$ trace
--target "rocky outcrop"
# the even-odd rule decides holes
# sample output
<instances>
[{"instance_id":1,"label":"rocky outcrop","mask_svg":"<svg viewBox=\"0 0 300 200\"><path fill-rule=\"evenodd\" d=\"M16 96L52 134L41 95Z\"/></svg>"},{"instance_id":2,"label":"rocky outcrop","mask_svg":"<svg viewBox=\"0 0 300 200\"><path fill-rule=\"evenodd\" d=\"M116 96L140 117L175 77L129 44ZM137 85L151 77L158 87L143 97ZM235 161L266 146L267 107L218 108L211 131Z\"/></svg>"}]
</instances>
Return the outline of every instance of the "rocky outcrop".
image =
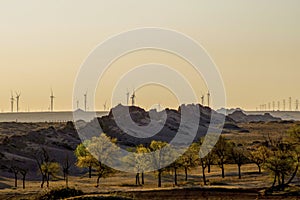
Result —
<instances>
[{"instance_id":1,"label":"rocky outcrop","mask_svg":"<svg viewBox=\"0 0 300 200\"><path fill-rule=\"evenodd\" d=\"M244 112L240 111L235 111L234 113L227 115L236 122L241 123L258 122L266 122L277 121L281 121L281 118L273 117L271 114L267 113L263 114L265 115L246 115Z\"/></svg>"},{"instance_id":2,"label":"rocky outcrop","mask_svg":"<svg viewBox=\"0 0 300 200\"><path fill-rule=\"evenodd\" d=\"M152 140L156 140L168 142L184 143L186 141L198 141L200 137L202 137L207 134L209 126L211 125L210 131L214 132L223 128L221 123L224 118L227 125L225 128L226 132L230 132L230 130L234 130L241 129L235 125L230 126L227 124L234 124L234 121L230 118L216 112L208 107L204 107L200 105L189 104L191 105L182 105L177 110L171 109L167 109L163 112L159 112L155 110L146 111L141 108L133 106L128 107L119 105L112 109L108 115L97 119L97 121L93 121L81 129L82 135L80 135L81 138L86 139L98 134L97 124L99 123L102 127L102 131L111 137L116 138L119 144L127 147L130 146L135 146L139 144L149 145ZM115 123L120 120L124 122L124 119L132 119L135 124L127 125L131 123L122 124L125 126ZM210 120L212 115L214 116L214 121ZM200 115L200 121L196 120ZM129 113L125 111L129 109ZM118 113L115 117L114 113Z\"/></svg>"}]
</instances>

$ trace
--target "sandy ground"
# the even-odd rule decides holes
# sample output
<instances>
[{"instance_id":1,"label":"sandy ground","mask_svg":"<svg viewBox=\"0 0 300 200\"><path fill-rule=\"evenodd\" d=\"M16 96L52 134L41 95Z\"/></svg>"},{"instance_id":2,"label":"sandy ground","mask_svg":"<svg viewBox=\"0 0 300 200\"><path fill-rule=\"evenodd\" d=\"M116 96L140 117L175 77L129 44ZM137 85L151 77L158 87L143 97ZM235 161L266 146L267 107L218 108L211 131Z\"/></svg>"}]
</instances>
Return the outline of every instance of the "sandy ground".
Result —
<instances>
[{"instance_id":1,"label":"sandy ground","mask_svg":"<svg viewBox=\"0 0 300 200\"><path fill-rule=\"evenodd\" d=\"M157 188L157 179L155 173L149 173L145 174L145 186L135 186L135 175L127 173L118 173L111 177L102 180L99 188L95 188L96 177L89 178L85 175L81 177L70 176L69 181L69 186L83 191L83 192L91 194L96 193L113 193L117 192L121 193L136 192L144 192L143 195L150 195L147 192L155 190L164 190L184 188L219 188L242 189L248 189L269 187L271 184L271 177L265 171L261 174L257 174L257 167L251 163L246 165L242 166L242 179L238 179L237 174L237 169L236 165L226 165L225 172L226 177L224 179L220 177L220 168L213 166L210 173L206 175L209 182L210 186L203 186L202 177L200 174L200 168L194 169L189 172L188 181L184 181L184 173L180 172L178 179L179 185L175 187L173 183L173 177L172 173L164 173L162 180L162 188ZM24 197L39 193L40 192L46 191L52 188L61 187L66 183L62 180L50 181L50 188L40 189L40 181L28 181L26 184L26 189L22 189L22 182L18 180L18 188L14 188L14 179L1 178L1 184L7 184L8 188L0 190L0 199L12 199L18 197ZM229 193L225 193L224 197L230 195ZM192 192L186 195L192 195Z\"/></svg>"}]
</instances>

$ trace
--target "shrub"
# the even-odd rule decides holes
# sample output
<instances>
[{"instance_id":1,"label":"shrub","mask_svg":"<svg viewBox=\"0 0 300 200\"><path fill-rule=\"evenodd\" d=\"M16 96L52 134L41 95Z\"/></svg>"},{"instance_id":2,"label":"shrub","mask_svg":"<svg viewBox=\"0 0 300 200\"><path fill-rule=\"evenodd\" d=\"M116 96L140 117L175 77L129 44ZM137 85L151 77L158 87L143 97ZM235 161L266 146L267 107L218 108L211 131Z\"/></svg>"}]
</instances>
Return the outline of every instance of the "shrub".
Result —
<instances>
[{"instance_id":1,"label":"shrub","mask_svg":"<svg viewBox=\"0 0 300 200\"><path fill-rule=\"evenodd\" d=\"M73 188L55 188L39 196L37 199L42 200L51 200L62 199L70 197L79 196L84 194L81 190L77 190Z\"/></svg>"}]
</instances>

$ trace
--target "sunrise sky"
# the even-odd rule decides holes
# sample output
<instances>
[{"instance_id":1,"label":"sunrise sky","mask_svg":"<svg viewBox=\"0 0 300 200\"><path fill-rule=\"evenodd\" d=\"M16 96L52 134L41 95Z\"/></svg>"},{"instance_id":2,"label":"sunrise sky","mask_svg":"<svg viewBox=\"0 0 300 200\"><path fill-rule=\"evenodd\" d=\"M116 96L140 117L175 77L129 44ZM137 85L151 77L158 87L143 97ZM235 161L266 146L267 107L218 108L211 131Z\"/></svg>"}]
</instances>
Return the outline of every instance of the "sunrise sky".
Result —
<instances>
[{"instance_id":1,"label":"sunrise sky","mask_svg":"<svg viewBox=\"0 0 300 200\"><path fill-rule=\"evenodd\" d=\"M71 110L73 86L76 76L83 62L94 48L109 37L118 33L141 27L158 27L170 29L180 32L192 38L204 47L218 67L223 79L227 98L227 107L241 107L252 111L261 104L286 99L291 96L294 100L300 98L300 0L253 0L249 1L239 0L212 0L206 1L196 0L186 1L172 0L168 1L154 0L150 1L134 0L87 1L69 0L60 1L56 0L51 1L29 0L25 1L11 0L0 0L0 67L1 71L0 88L0 111L10 111L10 92L21 92L20 105L21 112L29 109L33 111L48 110L50 102L50 89L53 88L55 98L55 110ZM177 57L164 52L150 51L142 51L125 56L113 64L111 70L103 80L105 88L98 91L96 97L97 109L103 109L103 103L111 98L111 90L120 76L132 67L142 63L155 62L163 63L175 68L183 73L197 91L198 99L207 89L200 76L198 81L189 65ZM177 101L172 93L156 86L148 86L137 91L137 104L146 108L150 108L152 104L159 103L168 107L177 107ZM135 87L132 83L127 83L130 91ZM81 108L83 105L83 94L79 99Z\"/></svg>"}]
</instances>

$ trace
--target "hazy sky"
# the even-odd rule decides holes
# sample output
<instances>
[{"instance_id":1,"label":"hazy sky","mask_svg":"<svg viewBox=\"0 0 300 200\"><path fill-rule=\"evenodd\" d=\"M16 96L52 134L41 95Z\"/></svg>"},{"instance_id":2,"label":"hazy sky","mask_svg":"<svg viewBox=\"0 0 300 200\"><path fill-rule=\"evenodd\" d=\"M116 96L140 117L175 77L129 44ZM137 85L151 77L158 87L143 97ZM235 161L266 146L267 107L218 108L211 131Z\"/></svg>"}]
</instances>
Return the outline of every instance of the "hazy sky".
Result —
<instances>
[{"instance_id":1,"label":"hazy sky","mask_svg":"<svg viewBox=\"0 0 300 200\"><path fill-rule=\"evenodd\" d=\"M52 87L56 96L55 103L55 110L70 110L72 106L72 97L73 85L80 66L89 53L100 43L112 35L135 28L144 27L161 27L175 30L190 36L204 47L217 65L223 78L226 90L228 107L241 107L247 109L254 109L261 104L286 99L290 96L294 99L300 98L300 0L247 0L202 1L198 0L182 1L173 0L167 1L155 0L149 1L143 0L98 1L55 0L51 1L29 0L25 1L9 0L0 0L0 67L1 71L0 88L0 111L10 111L10 91L22 92L20 106L22 110L47 110L50 102L50 88ZM106 79L107 89L97 92L97 108L101 109L105 100L109 100L111 87L126 67L121 70L121 66L147 62L152 58L156 61L165 62L170 65L178 65L177 68L182 70L194 84L200 99L201 91L206 90L202 83L198 85L184 63L177 58L163 53L151 52L138 52L123 58ZM172 107L176 106L176 100L169 91L163 95L164 89L149 86L137 91L137 104L148 108L154 103L160 103ZM81 108L83 103L83 96L79 97ZM133 86L128 83L130 91ZM126 90L124 93L124 104Z\"/></svg>"}]
</instances>

